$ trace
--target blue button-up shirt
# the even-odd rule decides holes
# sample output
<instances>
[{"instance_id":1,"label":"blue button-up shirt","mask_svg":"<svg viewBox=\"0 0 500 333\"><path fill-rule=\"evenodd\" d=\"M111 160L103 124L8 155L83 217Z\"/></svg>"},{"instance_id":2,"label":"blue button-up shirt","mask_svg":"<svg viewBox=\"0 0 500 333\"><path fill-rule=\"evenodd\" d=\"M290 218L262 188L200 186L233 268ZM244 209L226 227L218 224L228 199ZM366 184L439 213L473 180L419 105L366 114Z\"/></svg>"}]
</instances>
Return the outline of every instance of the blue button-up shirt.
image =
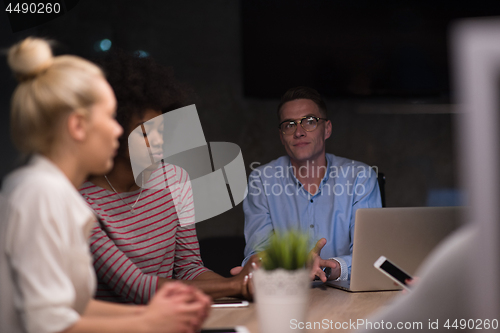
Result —
<instances>
[{"instance_id":1,"label":"blue button-up shirt","mask_svg":"<svg viewBox=\"0 0 500 333\"><path fill-rule=\"evenodd\" d=\"M318 190L313 196L307 192L295 176L289 157L284 156L253 170L249 177L248 192L243 204L245 219L245 232L246 244L244 265L251 255L264 249L268 243L270 237L275 230L284 230L291 229L300 230L309 235L311 249L319 239L326 238L327 242L321 252L321 257L337 260L341 266L341 281L350 278L354 232L355 216L356 210L360 208L374 208L381 207L381 198L377 180L377 171L366 164L326 153L327 168ZM304 175L307 170L296 170Z\"/></svg>"}]
</instances>

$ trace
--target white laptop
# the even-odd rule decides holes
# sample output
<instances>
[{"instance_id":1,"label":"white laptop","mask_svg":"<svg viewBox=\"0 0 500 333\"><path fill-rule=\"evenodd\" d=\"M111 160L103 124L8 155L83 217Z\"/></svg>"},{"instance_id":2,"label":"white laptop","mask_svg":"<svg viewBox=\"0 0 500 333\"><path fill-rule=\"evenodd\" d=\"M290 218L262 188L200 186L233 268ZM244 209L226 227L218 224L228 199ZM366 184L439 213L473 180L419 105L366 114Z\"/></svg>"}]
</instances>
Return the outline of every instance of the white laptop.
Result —
<instances>
[{"instance_id":1,"label":"white laptop","mask_svg":"<svg viewBox=\"0 0 500 333\"><path fill-rule=\"evenodd\" d=\"M394 282L373 266L374 262L383 255L406 272L413 275L430 252L446 237L461 225L461 217L464 211L465 207L416 207L414 208L378 208L358 209L356 214L351 275L351 281L327 281L326 285L354 292L369 291L398 290L402 288L395 286Z\"/></svg>"}]
</instances>

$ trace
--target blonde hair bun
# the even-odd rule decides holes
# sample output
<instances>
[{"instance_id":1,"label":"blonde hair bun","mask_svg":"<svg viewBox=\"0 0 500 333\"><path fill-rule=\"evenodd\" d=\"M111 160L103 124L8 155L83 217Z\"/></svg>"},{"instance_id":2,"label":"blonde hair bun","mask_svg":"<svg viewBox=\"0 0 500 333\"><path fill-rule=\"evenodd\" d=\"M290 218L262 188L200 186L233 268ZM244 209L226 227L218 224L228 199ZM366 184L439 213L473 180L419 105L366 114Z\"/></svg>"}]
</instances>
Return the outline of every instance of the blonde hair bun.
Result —
<instances>
[{"instance_id":1,"label":"blonde hair bun","mask_svg":"<svg viewBox=\"0 0 500 333\"><path fill-rule=\"evenodd\" d=\"M105 80L102 72L95 64L76 56L64 55L54 57L48 41L42 39L30 37L16 44L9 49L7 62L20 82L14 92L11 101L11 135L14 143L23 153L38 153L47 154L54 143L61 125L60 121L69 113L79 109L89 112L91 106L96 103L102 98L101 85L96 85L96 79Z\"/></svg>"},{"instance_id":2,"label":"blonde hair bun","mask_svg":"<svg viewBox=\"0 0 500 333\"><path fill-rule=\"evenodd\" d=\"M11 69L14 73L19 81L23 81L34 78L47 70L52 64L54 59L51 48L48 42L42 39L29 37L11 47L8 53L8 63Z\"/></svg>"}]
</instances>

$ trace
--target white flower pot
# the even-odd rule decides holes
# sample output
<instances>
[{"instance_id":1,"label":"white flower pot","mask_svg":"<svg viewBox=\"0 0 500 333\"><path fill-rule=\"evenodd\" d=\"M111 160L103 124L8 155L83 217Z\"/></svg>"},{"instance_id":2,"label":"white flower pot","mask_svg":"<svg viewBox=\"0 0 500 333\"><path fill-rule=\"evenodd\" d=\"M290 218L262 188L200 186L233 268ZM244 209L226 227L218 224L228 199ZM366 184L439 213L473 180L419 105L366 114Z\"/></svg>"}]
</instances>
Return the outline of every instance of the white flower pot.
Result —
<instances>
[{"instance_id":1,"label":"white flower pot","mask_svg":"<svg viewBox=\"0 0 500 333\"><path fill-rule=\"evenodd\" d=\"M253 274L253 281L255 289L255 297L260 328L260 333L271 333L300 332L301 330L291 328L291 322L305 322L306 310L309 297L309 292L311 283L308 270L304 269L293 271L289 271L282 269L267 271L263 269L258 269Z\"/></svg>"}]
</instances>

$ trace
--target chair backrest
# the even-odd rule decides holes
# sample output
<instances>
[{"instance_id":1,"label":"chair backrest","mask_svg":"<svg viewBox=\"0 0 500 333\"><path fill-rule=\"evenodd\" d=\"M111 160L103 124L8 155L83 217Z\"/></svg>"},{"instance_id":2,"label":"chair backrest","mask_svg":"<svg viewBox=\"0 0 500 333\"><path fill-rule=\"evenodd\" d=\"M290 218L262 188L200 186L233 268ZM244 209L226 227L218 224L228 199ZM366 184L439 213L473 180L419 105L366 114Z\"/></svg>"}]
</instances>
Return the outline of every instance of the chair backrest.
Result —
<instances>
[{"instance_id":1,"label":"chair backrest","mask_svg":"<svg viewBox=\"0 0 500 333\"><path fill-rule=\"evenodd\" d=\"M385 181L386 181L384 173L378 173L378 182L381 196L382 206L382 207L386 207L385 190Z\"/></svg>"}]
</instances>

